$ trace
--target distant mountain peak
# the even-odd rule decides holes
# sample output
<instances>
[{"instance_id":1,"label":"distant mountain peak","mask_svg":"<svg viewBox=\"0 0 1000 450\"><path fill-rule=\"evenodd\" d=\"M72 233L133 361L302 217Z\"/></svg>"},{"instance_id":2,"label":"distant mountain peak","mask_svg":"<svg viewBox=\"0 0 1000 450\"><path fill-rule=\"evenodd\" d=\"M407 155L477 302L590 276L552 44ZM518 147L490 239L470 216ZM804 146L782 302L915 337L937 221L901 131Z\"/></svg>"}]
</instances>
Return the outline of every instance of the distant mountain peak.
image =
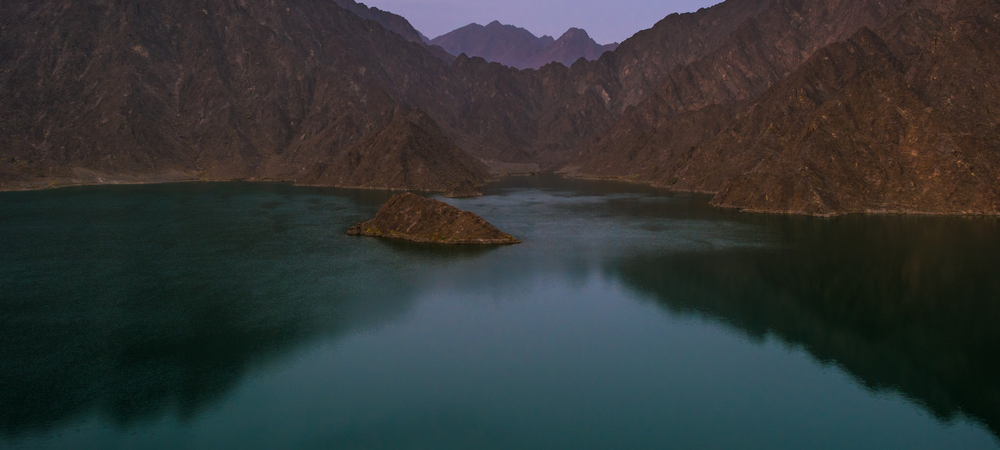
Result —
<instances>
[{"instance_id":1,"label":"distant mountain peak","mask_svg":"<svg viewBox=\"0 0 1000 450\"><path fill-rule=\"evenodd\" d=\"M522 69L532 68L537 69L554 61L568 66L582 57L591 60L597 59L604 51L612 51L619 45L616 43L604 46L597 44L586 31L580 28L570 28L557 39L547 35L537 37L527 30L513 25L503 24L495 19L484 27L474 23L433 39L432 43L440 46L450 53L482 57L487 60Z\"/></svg>"}]
</instances>

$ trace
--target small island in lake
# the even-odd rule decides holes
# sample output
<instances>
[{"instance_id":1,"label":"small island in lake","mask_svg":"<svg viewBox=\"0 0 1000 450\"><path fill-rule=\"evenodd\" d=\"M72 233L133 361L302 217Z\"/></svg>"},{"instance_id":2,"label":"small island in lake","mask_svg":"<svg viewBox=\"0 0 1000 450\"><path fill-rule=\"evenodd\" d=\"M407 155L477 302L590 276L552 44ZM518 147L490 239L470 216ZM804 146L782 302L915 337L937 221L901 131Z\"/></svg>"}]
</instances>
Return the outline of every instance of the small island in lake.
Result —
<instances>
[{"instance_id":1,"label":"small island in lake","mask_svg":"<svg viewBox=\"0 0 1000 450\"><path fill-rule=\"evenodd\" d=\"M461 210L438 200L429 199L410 193L393 195L382 207L373 219L356 225L347 230L347 235L357 235L401 239L426 243L449 244L516 244L521 242L498 229L474 213Z\"/></svg>"}]
</instances>

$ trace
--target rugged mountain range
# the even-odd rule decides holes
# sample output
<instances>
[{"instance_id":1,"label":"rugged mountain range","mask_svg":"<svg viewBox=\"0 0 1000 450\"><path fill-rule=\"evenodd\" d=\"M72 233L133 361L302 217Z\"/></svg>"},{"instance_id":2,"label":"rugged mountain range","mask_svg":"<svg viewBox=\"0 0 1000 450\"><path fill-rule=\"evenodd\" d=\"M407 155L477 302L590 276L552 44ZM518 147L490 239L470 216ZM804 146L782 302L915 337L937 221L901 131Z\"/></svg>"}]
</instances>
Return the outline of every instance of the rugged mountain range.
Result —
<instances>
[{"instance_id":1,"label":"rugged mountain range","mask_svg":"<svg viewBox=\"0 0 1000 450\"><path fill-rule=\"evenodd\" d=\"M409 41L419 43L424 42L422 34L411 25L408 20L401 16L390 12L381 10L375 7L369 7L363 3L358 3L352 0L332 0L339 6L352 12L365 19L372 20L378 23L388 30L397 33Z\"/></svg>"},{"instance_id":2,"label":"rugged mountain range","mask_svg":"<svg viewBox=\"0 0 1000 450\"><path fill-rule=\"evenodd\" d=\"M0 180L7 187L29 187L55 183L143 182L183 179L291 179L347 186L404 189L445 189L465 179L480 183L487 172L481 163L462 154L425 113L408 107L441 97L424 89L438 78L447 78L446 66L424 47L328 1L305 0L273 3L205 1L192 8L188 2L165 0L161 1L85 2L4 2L0 48L0 103L6 112L0 122L3 157Z\"/></svg>"},{"instance_id":3,"label":"rugged mountain range","mask_svg":"<svg viewBox=\"0 0 1000 450\"><path fill-rule=\"evenodd\" d=\"M521 69L536 69L555 61L568 67L581 58L592 60L596 59L605 52L615 50L619 44L598 45L583 29L571 28L557 40L548 35L537 37L525 29L495 21L485 26L473 23L433 39L431 43L439 46L451 54L481 57L489 61Z\"/></svg>"},{"instance_id":4,"label":"rugged mountain range","mask_svg":"<svg viewBox=\"0 0 1000 450\"><path fill-rule=\"evenodd\" d=\"M733 0L693 13L671 15L594 60L524 71L462 55L449 63L433 53L419 35L351 1L346 10L330 0L276 0L265 4L231 0L200 0L195 6L178 0L60 2L45 0L0 3L0 189L17 189L57 184L241 178L297 180L301 183L383 188L443 190L464 180L481 183L489 176L481 162L530 163L577 176L625 179L717 194L716 205L762 211L820 214L872 211L998 214L998 85L1000 6L993 0Z\"/></svg>"},{"instance_id":5,"label":"rugged mountain range","mask_svg":"<svg viewBox=\"0 0 1000 450\"><path fill-rule=\"evenodd\" d=\"M352 0L333 0L337 5L354 13L362 18L375 21L387 30L392 31L400 35L409 41L424 44L430 52L444 61L449 63L454 60L454 57L442 48L438 46L432 45L429 39L413 27L408 20L401 16L390 12L381 10L375 7L369 7L363 3L358 3Z\"/></svg>"},{"instance_id":6,"label":"rugged mountain range","mask_svg":"<svg viewBox=\"0 0 1000 450\"><path fill-rule=\"evenodd\" d=\"M862 17L866 27L813 52L802 64L779 64L733 45L688 67L678 68L661 88L615 125L614 129L593 146L578 174L622 176L681 189L718 193L713 204L760 211L823 214L873 212L996 213L1000 208L997 189L1000 145L996 104L998 97L997 55L987 49L997 44L998 6L995 1L881 2L887 13ZM733 55L750 55L742 61L729 60ZM762 72L766 83L756 82Z\"/></svg>"}]
</instances>

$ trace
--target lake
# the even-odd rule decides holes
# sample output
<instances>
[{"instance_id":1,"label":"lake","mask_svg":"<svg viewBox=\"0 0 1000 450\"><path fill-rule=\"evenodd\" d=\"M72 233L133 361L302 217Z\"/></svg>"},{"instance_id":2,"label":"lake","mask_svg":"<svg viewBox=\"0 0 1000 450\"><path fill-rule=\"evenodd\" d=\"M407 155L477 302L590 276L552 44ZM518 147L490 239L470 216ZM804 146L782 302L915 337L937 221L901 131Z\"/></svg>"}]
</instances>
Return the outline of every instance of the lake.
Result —
<instances>
[{"instance_id":1,"label":"lake","mask_svg":"<svg viewBox=\"0 0 1000 450\"><path fill-rule=\"evenodd\" d=\"M486 187L484 198L443 200L476 213L524 242L520 245L482 248L434 246L343 235L347 227L373 216L390 192L290 186L286 184L224 183L73 187L46 191L0 193L0 448L130 448L481 449L735 448L748 449L999 449L1000 428L1000 220L994 218L887 216L804 217L751 214L709 207L709 196L675 193L639 185L540 177L509 178Z\"/></svg>"}]
</instances>

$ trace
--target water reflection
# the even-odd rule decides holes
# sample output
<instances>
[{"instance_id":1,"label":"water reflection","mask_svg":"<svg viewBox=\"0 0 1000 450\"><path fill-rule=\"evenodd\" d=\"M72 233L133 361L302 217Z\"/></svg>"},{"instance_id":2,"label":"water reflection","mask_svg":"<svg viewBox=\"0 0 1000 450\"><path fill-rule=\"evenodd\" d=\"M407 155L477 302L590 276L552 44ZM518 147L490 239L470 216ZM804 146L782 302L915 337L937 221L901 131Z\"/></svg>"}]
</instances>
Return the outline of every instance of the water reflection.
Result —
<instances>
[{"instance_id":1,"label":"water reflection","mask_svg":"<svg viewBox=\"0 0 1000 450\"><path fill-rule=\"evenodd\" d=\"M728 324L759 340L770 334L805 349L821 361L840 365L871 389L896 389L927 408L944 421L962 412L981 421L1000 437L1000 326L1000 278L994 273L1000 262L1000 222L993 219L852 216L830 220L803 218L766 219L768 228L783 244L769 250L745 249L634 256L607 262L605 271L636 290L654 297L663 307L675 313L702 315Z\"/></svg>"},{"instance_id":2,"label":"water reflection","mask_svg":"<svg viewBox=\"0 0 1000 450\"><path fill-rule=\"evenodd\" d=\"M847 217L832 220L745 214L708 207L703 196L666 196L652 188L536 177L504 181L488 188L488 197L454 201L525 241L523 245L498 247L439 247L342 235L347 226L371 217L391 193L233 183L106 188L99 187L4 195L0 207L0 384L0 434L10 437L49 433L98 414L125 427L171 415L190 420L228 396L251 372L274 366L314 342L408 316L417 297L434 297L434 288L515 302L524 290L547 285L583 288L594 280L595 269L679 314L698 314L728 324L757 340L772 335L846 369L870 388L901 391L945 420L961 412L981 421L1000 437L1000 368L993 357L1000 352L1000 280L992 272L1000 261L1000 225L997 220L923 217ZM420 423L386 422L348 430L340 441L349 442L397 434L439 437L465 426L450 413L432 417L423 410ZM516 359L545 341L498 343ZM636 391L648 395L650 386L636 385ZM484 314L483 322L504 319Z\"/></svg>"},{"instance_id":3,"label":"water reflection","mask_svg":"<svg viewBox=\"0 0 1000 450\"><path fill-rule=\"evenodd\" d=\"M223 397L251 371L311 340L394 318L408 310L412 283L405 258L388 254L375 242L359 245L342 234L346 227L373 211L387 196L356 191L290 192L285 185L240 186L192 184L122 188L89 188L5 195L0 226L0 407L0 434L14 437L51 430L84 415L97 414L124 426L170 414L189 419Z\"/></svg>"}]
</instances>

